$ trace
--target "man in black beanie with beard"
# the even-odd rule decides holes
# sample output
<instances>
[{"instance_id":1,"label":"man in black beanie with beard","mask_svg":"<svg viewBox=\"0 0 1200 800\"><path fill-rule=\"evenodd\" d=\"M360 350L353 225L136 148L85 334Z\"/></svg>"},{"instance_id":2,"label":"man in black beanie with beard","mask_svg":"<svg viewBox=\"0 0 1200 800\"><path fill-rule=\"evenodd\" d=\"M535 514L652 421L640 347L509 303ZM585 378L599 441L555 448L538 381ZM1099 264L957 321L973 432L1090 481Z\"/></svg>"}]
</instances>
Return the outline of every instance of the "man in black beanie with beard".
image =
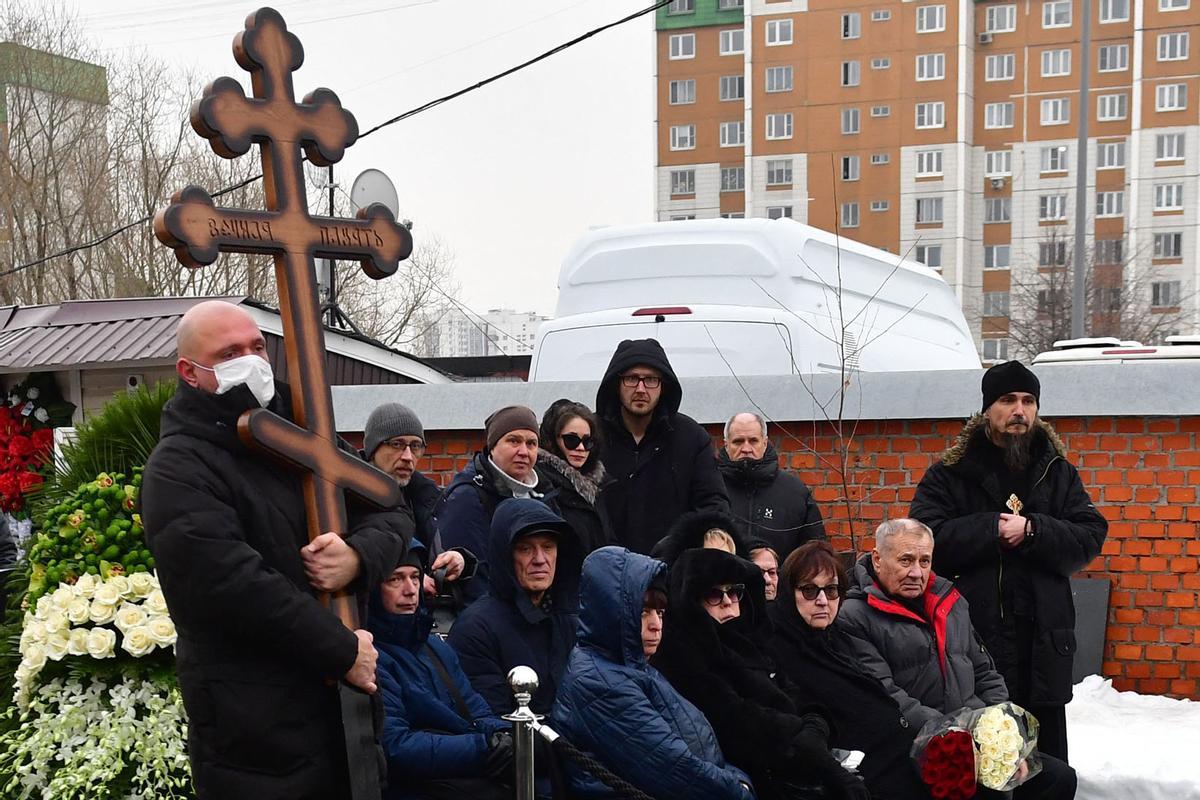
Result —
<instances>
[{"instance_id":1,"label":"man in black beanie with beard","mask_svg":"<svg viewBox=\"0 0 1200 800\"><path fill-rule=\"evenodd\" d=\"M941 459L927 470L914 495L909 516L930 526L935 536L934 572L953 580L970 605L970 618L1004 678L1012 700L1032 712L1040 722L1039 750L1067 761L1065 705L1071 698L1075 614L1069 579L1100 553L1108 525L1093 505L1074 466L1067 461L1065 447L1051 426L1038 418L1040 384L1035 374L1015 360L991 367L982 378L982 412L973 416Z\"/></svg>"}]
</instances>

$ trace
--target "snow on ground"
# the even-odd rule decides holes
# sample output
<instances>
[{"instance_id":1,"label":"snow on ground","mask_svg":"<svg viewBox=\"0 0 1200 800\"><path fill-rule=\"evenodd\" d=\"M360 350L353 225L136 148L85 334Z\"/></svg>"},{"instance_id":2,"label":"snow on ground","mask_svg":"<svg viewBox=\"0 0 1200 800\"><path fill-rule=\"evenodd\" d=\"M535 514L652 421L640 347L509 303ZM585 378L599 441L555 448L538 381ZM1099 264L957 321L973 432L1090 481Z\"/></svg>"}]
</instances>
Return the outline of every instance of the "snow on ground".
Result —
<instances>
[{"instance_id":1,"label":"snow on ground","mask_svg":"<svg viewBox=\"0 0 1200 800\"><path fill-rule=\"evenodd\" d=\"M1200 800L1200 703L1114 690L1110 680L1094 675L1086 678L1074 687L1074 698L1067 708L1070 760L1078 775L1077 800Z\"/></svg>"}]
</instances>

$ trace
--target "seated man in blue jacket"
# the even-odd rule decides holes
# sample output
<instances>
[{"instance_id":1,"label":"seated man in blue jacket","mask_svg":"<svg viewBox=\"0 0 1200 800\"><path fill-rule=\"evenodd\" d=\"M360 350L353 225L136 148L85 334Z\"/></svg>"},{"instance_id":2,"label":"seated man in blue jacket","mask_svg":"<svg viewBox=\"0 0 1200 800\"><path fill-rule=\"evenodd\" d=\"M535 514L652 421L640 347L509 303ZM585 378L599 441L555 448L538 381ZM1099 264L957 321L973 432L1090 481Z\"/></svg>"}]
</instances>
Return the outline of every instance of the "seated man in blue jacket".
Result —
<instances>
[{"instance_id":1,"label":"seated man in blue jacket","mask_svg":"<svg viewBox=\"0 0 1200 800\"><path fill-rule=\"evenodd\" d=\"M666 600L666 564L612 545L595 551L584 561L577 642L563 676L552 715L555 729L576 746L593 754L612 771L652 797L685 800L745 800L754 797L747 774L725 762L712 727L702 713L674 689L660 673L646 662L660 643ZM571 771L572 797L616 797L616 793L591 777Z\"/></svg>"},{"instance_id":2,"label":"seated man in blue jacket","mask_svg":"<svg viewBox=\"0 0 1200 800\"><path fill-rule=\"evenodd\" d=\"M372 598L368 624L378 651L377 681L386 713L382 741L388 764L389 784L384 800L437 800L466 797L494 800L511 797L511 790L501 784L512 782L512 755L510 725L493 714L486 701L472 688L454 651L437 636L431 634L432 618L423 604L422 580L428 550L414 538L405 557Z\"/></svg>"}]
</instances>

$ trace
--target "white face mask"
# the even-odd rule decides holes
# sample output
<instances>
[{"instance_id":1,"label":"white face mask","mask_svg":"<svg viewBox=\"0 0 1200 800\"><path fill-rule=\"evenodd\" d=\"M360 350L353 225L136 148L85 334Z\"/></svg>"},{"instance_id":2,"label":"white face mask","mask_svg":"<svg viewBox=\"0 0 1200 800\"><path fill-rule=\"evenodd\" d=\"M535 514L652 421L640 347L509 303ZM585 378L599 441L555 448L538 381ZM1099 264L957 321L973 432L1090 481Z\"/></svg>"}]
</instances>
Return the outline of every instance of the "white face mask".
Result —
<instances>
[{"instance_id":1,"label":"white face mask","mask_svg":"<svg viewBox=\"0 0 1200 800\"><path fill-rule=\"evenodd\" d=\"M266 407L274 396L275 391L273 373L270 363L264 358L251 354L221 362L212 367L207 367L192 361L193 366L214 373L218 384L216 394L223 394L240 385L245 384L262 407Z\"/></svg>"}]
</instances>

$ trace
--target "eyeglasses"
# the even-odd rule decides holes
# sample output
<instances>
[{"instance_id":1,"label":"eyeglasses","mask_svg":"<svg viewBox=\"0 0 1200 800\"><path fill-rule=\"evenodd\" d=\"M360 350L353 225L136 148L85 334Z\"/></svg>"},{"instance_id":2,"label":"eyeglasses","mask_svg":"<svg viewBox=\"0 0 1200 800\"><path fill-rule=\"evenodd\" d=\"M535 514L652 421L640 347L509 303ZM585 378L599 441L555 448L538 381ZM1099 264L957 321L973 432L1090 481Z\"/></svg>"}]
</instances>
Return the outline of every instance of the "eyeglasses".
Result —
<instances>
[{"instance_id":1,"label":"eyeglasses","mask_svg":"<svg viewBox=\"0 0 1200 800\"><path fill-rule=\"evenodd\" d=\"M714 606L720 605L726 597L732 603L739 602L743 599L746 588L744 584L734 584L727 588L719 587L714 587L703 595L703 600L707 605Z\"/></svg>"},{"instance_id":2,"label":"eyeglasses","mask_svg":"<svg viewBox=\"0 0 1200 800\"><path fill-rule=\"evenodd\" d=\"M574 450L582 446L585 451L591 451L595 444L595 439L590 435L581 436L574 433L563 433L560 437L564 446L568 450Z\"/></svg>"},{"instance_id":3,"label":"eyeglasses","mask_svg":"<svg viewBox=\"0 0 1200 800\"><path fill-rule=\"evenodd\" d=\"M640 382L648 389L655 389L660 387L662 378L658 376L631 374L620 375L623 385L628 388L636 388Z\"/></svg>"},{"instance_id":4,"label":"eyeglasses","mask_svg":"<svg viewBox=\"0 0 1200 800\"><path fill-rule=\"evenodd\" d=\"M426 444L419 440L412 441L401 439L390 439L381 443L401 453L406 449L410 450L413 456L418 457L425 451Z\"/></svg>"},{"instance_id":5,"label":"eyeglasses","mask_svg":"<svg viewBox=\"0 0 1200 800\"><path fill-rule=\"evenodd\" d=\"M824 593L827 601L832 602L838 600L844 595L844 589L837 584L833 584L825 586L818 586L814 584L805 584L796 588L806 600L812 601L816 599L819 593Z\"/></svg>"}]
</instances>

